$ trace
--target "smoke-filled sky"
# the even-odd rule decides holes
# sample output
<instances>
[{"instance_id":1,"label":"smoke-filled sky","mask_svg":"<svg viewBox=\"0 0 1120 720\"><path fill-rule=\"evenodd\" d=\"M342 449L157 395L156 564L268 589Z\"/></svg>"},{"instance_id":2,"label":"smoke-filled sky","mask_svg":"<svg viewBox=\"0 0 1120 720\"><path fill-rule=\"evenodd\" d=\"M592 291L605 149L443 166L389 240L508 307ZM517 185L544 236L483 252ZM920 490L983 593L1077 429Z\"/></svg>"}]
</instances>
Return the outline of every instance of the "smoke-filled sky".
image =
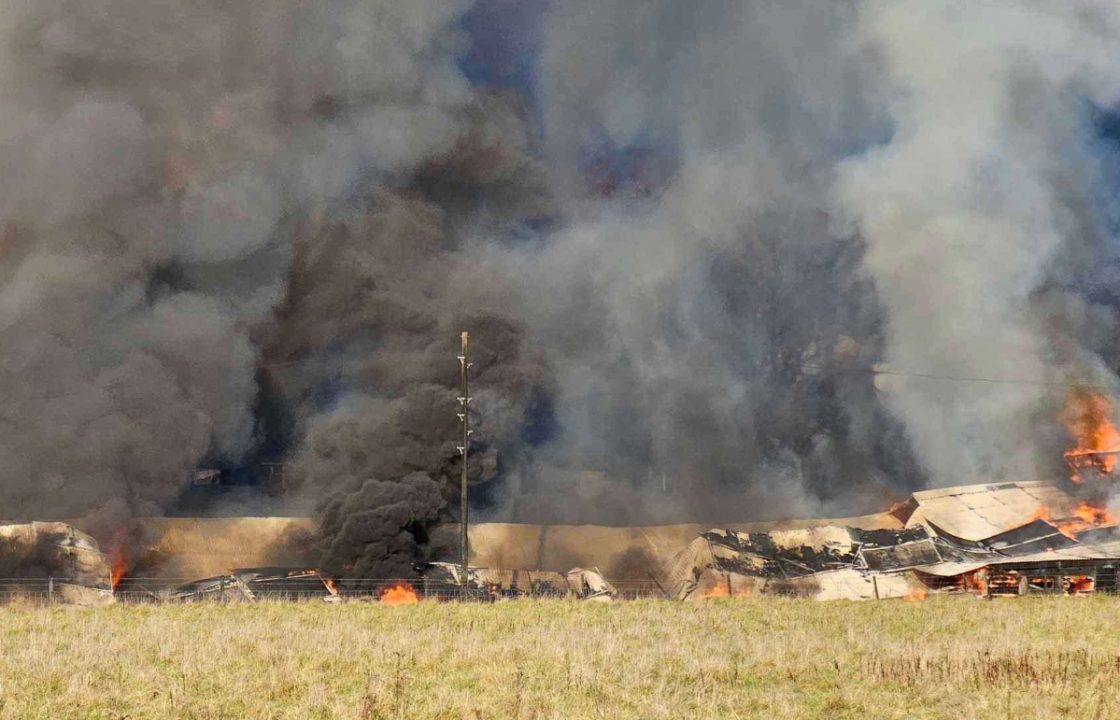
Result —
<instances>
[{"instance_id":1,"label":"smoke-filled sky","mask_svg":"<svg viewBox=\"0 0 1120 720\"><path fill-rule=\"evenodd\" d=\"M487 516L527 520L619 522L760 517L869 508L916 487L1050 476L1067 438L1056 416L1071 382L1115 386L1120 288L1116 192L1120 184L1120 9L1107 0L984 2L584 0L319 0L147 0L0 0L0 487L6 516L123 518L164 512L195 467L291 463L286 510L320 512L329 564L365 573L403 569L453 496L458 331L475 336L478 447L470 462Z\"/></svg>"}]
</instances>

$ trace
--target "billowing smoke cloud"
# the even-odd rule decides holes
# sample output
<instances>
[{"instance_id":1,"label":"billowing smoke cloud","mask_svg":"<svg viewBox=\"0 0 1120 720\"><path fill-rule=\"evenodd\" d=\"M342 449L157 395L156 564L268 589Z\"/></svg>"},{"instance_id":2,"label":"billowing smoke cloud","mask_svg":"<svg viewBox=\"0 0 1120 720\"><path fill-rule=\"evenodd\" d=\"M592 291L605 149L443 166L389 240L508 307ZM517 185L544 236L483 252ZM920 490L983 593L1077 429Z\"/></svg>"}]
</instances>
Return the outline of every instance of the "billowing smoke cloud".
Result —
<instances>
[{"instance_id":1,"label":"billowing smoke cloud","mask_svg":"<svg viewBox=\"0 0 1120 720\"><path fill-rule=\"evenodd\" d=\"M856 491L918 483L905 442L880 409L870 375L829 372L831 366L869 366L880 353L880 310L870 284L860 274L862 246L857 238L832 234L828 196L834 164L841 153L867 145L885 132L870 55L849 42L859 19L852 4L782 3L614 2L558 3L546 19L541 75L546 151L565 204L565 222L542 251L517 252L514 274L525 281L527 325L556 370L558 435L536 455L541 468L529 472L515 503L525 510L525 492L540 489L539 477L591 467L640 490L621 518L614 508L595 519L638 521L800 513L837 497L849 506ZM529 514L541 520L551 512L548 505ZM614 507L599 496L590 507Z\"/></svg>"},{"instance_id":2,"label":"billowing smoke cloud","mask_svg":"<svg viewBox=\"0 0 1120 720\"><path fill-rule=\"evenodd\" d=\"M3 344L4 433L0 437L0 480L7 515L40 517L99 515L108 523L128 515L158 514L203 456L235 461L254 443L254 368L260 352L257 330L286 297L294 254L300 283L317 253L334 251L324 219L341 209L374 204L371 188L407 184L420 166L448 155L468 127L476 100L452 61L460 46L456 22L466 6L438 1L403 4L346 0L309 4L295 0L255 4L106 1L76 4L60 1L0 3L0 134L3 283L0 287L0 340ZM392 237L402 254L379 258L385 268L396 261L396 279L409 284L410 241L422 256L432 250L406 228ZM363 301L360 268L341 276L315 279L339 287L340 302ZM393 322L421 315L404 305L379 311ZM439 222L439 208L415 212L420 231ZM304 330L294 326L279 333L289 343ZM355 257L334 258L335 269ZM339 310L325 301L323 314Z\"/></svg>"},{"instance_id":3,"label":"billowing smoke cloud","mask_svg":"<svg viewBox=\"0 0 1120 720\"><path fill-rule=\"evenodd\" d=\"M562 475L589 464L632 480L649 468L648 489L668 473L669 497L647 492L626 504L646 519L696 504L688 514L773 514L854 506L921 485L1055 476L1066 434L1056 419L1069 382L1111 383L1116 348L1101 336L1117 323L1100 287L1111 278L1099 263L1112 234L1099 183L1108 178L1091 115L1114 108L1117 16L1110 4L995 3L976 13L914 3L735 3L617 2L556 5L546 20L541 80L548 157L557 174L567 217L543 253L527 253L516 274L529 278L528 326L556 369L559 437L535 457ZM712 490L712 484L735 488L733 500ZM587 183L605 164L610 181Z\"/></svg>"},{"instance_id":4,"label":"billowing smoke cloud","mask_svg":"<svg viewBox=\"0 0 1120 720\"><path fill-rule=\"evenodd\" d=\"M887 100L894 128L889 142L843 164L836 188L839 207L854 220L867 245L865 264L889 318L884 358L891 367L949 377L1007 379L1012 383L954 383L937 380L889 378L881 385L888 405L905 423L915 451L935 484L1038 477L1054 465L1058 390L1047 386L1082 378L1107 384L1113 376L1078 336L1093 324L1077 321L1085 306L1061 292L1061 272L1078 266L1060 256L1082 254L1100 234L1095 170L1085 122L1089 106L1112 107L1119 98L1116 40L1120 14L1112 3L993 3L971 12L920 3L867 3L860 30L880 54L890 88Z\"/></svg>"},{"instance_id":5,"label":"billowing smoke cloud","mask_svg":"<svg viewBox=\"0 0 1120 720\"><path fill-rule=\"evenodd\" d=\"M461 462L459 450L457 329L471 328L473 392L479 441L470 459L470 474L476 481L493 479L498 469L497 445L507 452L516 439L534 379L533 364L522 356L522 329L508 314L508 292L491 272L447 249L445 210L430 200L397 196L371 197L369 210L331 222L297 246L289 297L279 310L266 356L277 359L271 379L295 408L306 431L306 444L294 469L302 498L322 513L324 537L323 564L335 572L380 577L407 576L428 528L456 495Z\"/></svg>"},{"instance_id":6,"label":"billowing smoke cloud","mask_svg":"<svg viewBox=\"0 0 1120 720\"><path fill-rule=\"evenodd\" d=\"M287 511L317 513L323 522L322 563L337 572L397 576L422 554L429 527L453 511L458 470L455 342L464 328L473 334L478 444L468 463L496 518L578 522L654 522L868 509L917 486L1040 475L1061 438L1054 403L1070 379L1110 382L1120 352L1108 193L1120 176L1114 153L1118 13L1107 3L992 2L966 12L916 3L593 0L540 3L355 0L256 3L0 0L0 408L0 498L12 517L94 516L108 526L127 516L160 513L199 462L289 461ZM913 375L1015 380L1016 384L922 379Z\"/></svg>"}]
</instances>

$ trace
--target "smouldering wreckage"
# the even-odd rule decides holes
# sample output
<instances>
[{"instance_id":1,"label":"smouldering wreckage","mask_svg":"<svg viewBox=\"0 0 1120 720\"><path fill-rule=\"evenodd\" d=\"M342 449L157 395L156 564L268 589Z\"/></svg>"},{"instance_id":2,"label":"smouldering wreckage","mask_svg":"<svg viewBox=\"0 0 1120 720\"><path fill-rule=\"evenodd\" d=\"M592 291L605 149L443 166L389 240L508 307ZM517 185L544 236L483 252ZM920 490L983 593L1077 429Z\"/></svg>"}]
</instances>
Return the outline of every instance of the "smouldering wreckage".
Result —
<instances>
[{"instance_id":1,"label":"smouldering wreckage","mask_svg":"<svg viewBox=\"0 0 1120 720\"><path fill-rule=\"evenodd\" d=\"M970 592L989 597L1050 593L1083 594L1097 591L1117 592L1117 567L1120 562L1120 530L1109 511L1045 481L976 485L919 492L880 517L883 527L867 529L833 523L799 529L747 533L718 529L703 533L666 565L663 583L671 596L681 599L767 595L789 595L828 599L918 599L934 592Z\"/></svg>"},{"instance_id":2,"label":"smouldering wreckage","mask_svg":"<svg viewBox=\"0 0 1120 720\"><path fill-rule=\"evenodd\" d=\"M512 599L524 597L572 597L589 600L608 601L618 596L614 586L607 582L597 568L574 568L564 573L533 570L508 570L469 567L466 586L476 592L479 597L493 599ZM423 575L423 586L428 593L435 590L450 595L463 586L460 565L443 562L434 562L418 566Z\"/></svg>"},{"instance_id":3,"label":"smouldering wreckage","mask_svg":"<svg viewBox=\"0 0 1120 720\"><path fill-rule=\"evenodd\" d=\"M63 522L36 522L21 524L0 525L0 600L40 598L53 602L93 605L116 602L173 603L208 601L231 602L254 602L260 600L289 600L340 602L345 600L374 601L392 605L413 604L423 598L491 601L529 597L567 597L608 602L618 593L597 569L574 568L566 573L525 570L505 570L471 567L465 580L461 578L459 565L437 561L416 566L420 579L377 580L336 578L314 567L271 567L235 568L223 574L186 582L150 577L125 577L114 551L104 554L93 537Z\"/></svg>"},{"instance_id":4,"label":"smouldering wreckage","mask_svg":"<svg viewBox=\"0 0 1120 720\"><path fill-rule=\"evenodd\" d=\"M333 578L315 568L299 569L269 567L236 569L225 575L203 579L161 590L150 591L142 590L132 591L133 599L148 599L169 602L180 602L204 600L237 601L255 601L262 598L280 598L305 600L316 599L329 600L339 598L339 593Z\"/></svg>"},{"instance_id":5,"label":"smouldering wreckage","mask_svg":"<svg viewBox=\"0 0 1120 720\"><path fill-rule=\"evenodd\" d=\"M207 600L238 601L255 601L259 599L283 599L341 601L346 599L375 600L388 604L412 604L422 599L459 599L465 597L474 600L489 601L530 597L571 597L589 600L612 600L617 592L596 569L575 568L566 573L519 570L500 570L470 567L466 581L462 582L460 566L451 563L435 562L418 565L420 580L386 580L337 579L317 569L255 568L233 570L229 574L196 581L158 591L147 591L139 595L140 599L176 602Z\"/></svg>"},{"instance_id":6,"label":"smouldering wreckage","mask_svg":"<svg viewBox=\"0 0 1120 720\"><path fill-rule=\"evenodd\" d=\"M1044 594L1081 595L1094 592L1118 592L1117 566L1120 561L1120 527L1106 505L1116 483L1115 471L1120 453L1120 431L1110 422L1111 404L1106 397L1088 391L1075 393L1061 419L1077 443L1064 455L1071 474L1068 482L1012 482L970 485L917 492L885 513L807 527L763 532L707 531L665 565L662 584L670 595L684 600L762 594L807 596L819 599L922 599L932 592L966 592L992 597Z\"/></svg>"}]
</instances>

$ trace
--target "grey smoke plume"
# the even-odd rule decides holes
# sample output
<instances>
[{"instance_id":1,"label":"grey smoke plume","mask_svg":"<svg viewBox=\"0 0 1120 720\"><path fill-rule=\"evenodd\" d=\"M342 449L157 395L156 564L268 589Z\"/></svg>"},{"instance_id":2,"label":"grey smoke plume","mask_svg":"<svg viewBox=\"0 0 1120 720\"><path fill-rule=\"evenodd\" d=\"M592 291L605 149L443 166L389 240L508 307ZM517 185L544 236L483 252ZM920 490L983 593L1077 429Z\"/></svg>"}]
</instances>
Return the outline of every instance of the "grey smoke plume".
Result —
<instances>
[{"instance_id":1,"label":"grey smoke plume","mask_svg":"<svg viewBox=\"0 0 1120 720\"><path fill-rule=\"evenodd\" d=\"M3 274L0 297L5 432L0 437L0 483L7 515L43 517L99 515L106 519L158 513L205 454L235 462L253 440L253 370L258 354L250 333L285 296L295 237L333 208L348 202L362 183L388 182L452 148L473 93L452 63L459 42L455 24L465 6L441 1L400 3L359 1L239 3L131 2L124 0L21 2L0 2L0 141Z\"/></svg>"},{"instance_id":2,"label":"grey smoke plume","mask_svg":"<svg viewBox=\"0 0 1120 720\"><path fill-rule=\"evenodd\" d=\"M376 543L434 519L445 503L443 483L454 463L453 339L464 325L476 332L483 436L495 441L515 435L531 372L521 369L521 326L508 317L509 291L466 250L472 241L548 211L548 194L515 98L475 92L454 63L463 46L458 21L469 4L439 0L402 3L362 0L232 4L106 0L82 4L0 2L0 150L4 259L0 302L5 432L0 440L0 485L7 514L16 517L92 516L106 531L129 516L159 514L203 457L236 464L260 437L258 392L282 409L295 469L297 508L324 513L326 563L362 572L397 570L413 548L400 542ZM496 451L479 446L477 477L496 473ZM369 457L371 431L386 454ZM407 510L392 510L397 495L409 495ZM364 510L376 527L358 532Z\"/></svg>"},{"instance_id":3,"label":"grey smoke plume","mask_svg":"<svg viewBox=\"0 0 1120 720\"><path fill-rule=\"evenodd\" d=\"M851 3L694 3L617 1L558 3L546 18L541 76L547 156L556 173L566 221L544 249L515 253L513 276L524 278L527 326L556 371L558 436L536 456L540 467L527 470L518 495L541 488L540 476L595 468L647 492L647 501L626 503L638 514L661 519L804 512L838 497L849 507L854 493L917 484L906 444L881 410L869 376L816 369L833 365L869 366L880 353L880 311L870 285L860 276L861 242L831 233L828 193L838 153L868 143L883 131L872 58L848 41L859 21ZM585 169L596 153L638 157L628 179L588 190Z\"/></svg>"}]
</instances>

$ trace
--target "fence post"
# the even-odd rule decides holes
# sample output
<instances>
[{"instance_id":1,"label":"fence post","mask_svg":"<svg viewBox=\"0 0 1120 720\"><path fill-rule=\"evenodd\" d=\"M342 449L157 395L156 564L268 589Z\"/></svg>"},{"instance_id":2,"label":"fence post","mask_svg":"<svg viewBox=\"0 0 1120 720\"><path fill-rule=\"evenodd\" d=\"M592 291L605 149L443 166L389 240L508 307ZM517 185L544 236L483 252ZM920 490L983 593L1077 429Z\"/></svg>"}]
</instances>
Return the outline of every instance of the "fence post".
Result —
<instances>
[{"instance_id":1,"label":"fence post","mask_svg":"<svg viewBox=\"0 0 1120 720\"><path fill-rule=\"evenodd\" d=\"M48 578L48 603L53 603L54 585L54 581L53 576Z\"/></svg>"}]
</instances>

